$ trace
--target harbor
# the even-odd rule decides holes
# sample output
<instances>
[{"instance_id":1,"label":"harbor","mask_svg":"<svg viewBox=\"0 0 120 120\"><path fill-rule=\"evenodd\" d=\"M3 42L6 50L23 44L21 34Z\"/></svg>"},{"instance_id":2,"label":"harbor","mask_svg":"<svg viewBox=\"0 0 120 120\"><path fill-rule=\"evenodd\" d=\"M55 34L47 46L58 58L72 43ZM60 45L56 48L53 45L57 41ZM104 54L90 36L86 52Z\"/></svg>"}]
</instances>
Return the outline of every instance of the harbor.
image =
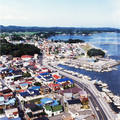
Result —
<instances>
[{"instance_id":1,"label":"harbor","mask_svg":"<svg viewBox=\"0 0 120 120\"><path fill-rule=\"evenodd\" d=\"M60 69L65 72L73 75L80 78L84 81L88 81L95 85L95 87L99 90L100 94L100 95L110 106L115 113L119 113L120 111L120 96L118 95L114 92L111 92L113 91L109 89L109 84L106 83L99 79L99 81L95 76L95 79L92 78L94 77L91 77L88 75L83 74L78 71L79 69L80 68L76 68L70 65L72 69L69 69L68 68L69 66L65 66L63 67L63 65L58 65ZM66 68L68 69L64 69L62 68L65 68ZM91 72L93 71L88 71ZM110 72L105 72L108 73ZM74 72L73 70L74 68ZM81 70L83 70L82 68ZM88 72L87 70L86 72ZM96 73L98 73L97 71Z\"/></svg>"}]
</instances>

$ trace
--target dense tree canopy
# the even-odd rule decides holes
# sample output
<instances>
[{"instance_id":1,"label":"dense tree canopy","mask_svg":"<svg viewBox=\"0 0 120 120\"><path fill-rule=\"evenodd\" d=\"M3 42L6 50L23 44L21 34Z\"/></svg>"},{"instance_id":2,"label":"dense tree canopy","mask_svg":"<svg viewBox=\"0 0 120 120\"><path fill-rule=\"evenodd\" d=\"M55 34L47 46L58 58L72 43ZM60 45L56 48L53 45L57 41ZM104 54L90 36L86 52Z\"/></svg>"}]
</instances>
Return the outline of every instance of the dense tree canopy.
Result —
<instances>
[{"instance_id":1,"label":"dense tree canopy","mask_svg":"<svg viewBox=\"0 0 120 120\"><path fill-rule=\"evenodd\" d=\"M0 45L1 48L0 55L12 55L14 57L19 57L23 55L32 55L37 54L41 55L40 50L41 49L39 49L33 45L25 44L19 44L15 45L7 42L5 41L3 42L1 42L1 47Z\"/></svg>"},{"instance_id":2,"label":"dense tree canopy","mask_svg":"<svg viewBox=\"0 0 120 120\"><path fill-rule=\"evenodd\" d=\"M90 49L87 51L87 55L90 57L95 56L100 56L104 57L105 56L105 52L99 49L98 49L92 48L94 49Z\"/></svg>"},{"instance_id":3,"label":"dense tree canopy","mask_svg":"<svg viewBox=\"0 0 120 120\"><path fill-rule=\"evenodd\" d=\"M118 29L105 27L103 28L83 28L69 27L31 27L17 26L6 26L0 25L1 31L2 32L27 32L25 31L32 32L52 32L50 31L55 32L57 32L69 34L79 33L88 34L96 32L100 33L101 32L120 32L120 30Z\"/></svg>"},{"instance_id":4,"label":"dense tree canopy","mask_svg":"<svg viewBox=\"0 0 120 120\"><path fill-rule=\"evenodd\" d=\"M66 41L64 40L56 40L53 42L59 42L72 43L84 43L85 41L78 39L70 39Z\"/></svg>"},{"instance_id":5,"label":"dense tree canopy","mask_svg":"<svg viewBox=\"0 0 120 120\"><path fill-rule=\"evenodd\" d=\"M25 40L23 38L18 35L12 35L11 38L11 40L16 41Z\"/></svg>"},{"instance_id":6,"label":"dense tree canopy","mask_svg":"<svg viewBox=\"0 0 120 120\"><path fill-rule=\"evenodd\" d=\"M27 72L28 73L23 73L23 77L31 77L31 74Z\"/></svg>"}]
</instances>

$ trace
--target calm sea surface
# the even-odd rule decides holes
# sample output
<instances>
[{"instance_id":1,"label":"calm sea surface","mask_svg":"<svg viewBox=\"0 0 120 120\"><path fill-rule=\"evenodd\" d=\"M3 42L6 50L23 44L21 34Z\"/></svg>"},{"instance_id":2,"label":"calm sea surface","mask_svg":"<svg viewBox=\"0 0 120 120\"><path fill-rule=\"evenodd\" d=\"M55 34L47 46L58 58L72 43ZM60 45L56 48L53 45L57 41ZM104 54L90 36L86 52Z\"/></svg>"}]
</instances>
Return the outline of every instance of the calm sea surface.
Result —
<instances>
[{"instance_id":1,"label":"calm sea surface","mask_svg":"<svg viewBox=\"0 0 120 120\"><path fill-rule=\"evenodd\" d=\"M109 57L117 60L120 60L120 34L118 33L98 33L100 34L88 35L90 36L74 35L63 35L53 36L48 39L58 40L62 40L75 39L80 39L85 41L86 42L91 43L97 47L101 48L108 51L108 53L107 54L111 56ZM109 89L114 93L120 95L120 65L116 67L119 69L113 71L100 73L92 71L88 71L81 69L74 68L72 67L62 65L58 65L66 69L75 71L89 76L93 79L97 79L102 81L108 84ZM116 109L113 105L113 109L117 112L120 110Z\"/></svg>"},{"instance_id":2,"label":"calm sea surface","mask_svg":"<svg viewBox=\"0 0 120 120\"><path fill-rule=\"evenodd\" d=\"M85 41L86 42L94 44L95 46L103 49L108 51L108 53L106 54L110 55L111 58L118 60L120 60L120 34L118 33L98 33L100 34L88 35L90 36L74 35L63 35L53 36L48 39L61 40L76 39L80 39ZM66 66L64 66L60 65L63 67L67 69L72 69L74 71L82 73L86 75L88 75L93 79L97 78L97 79L102 81L108 84L110 90L112 90L112 92L120 95L120 65L116 67L119 69L117 70L116 70L109 72L100 73L92 71L87 71L82 69L78 69ZM108 43L110 44L105 44Z\"/></svg>"}]
</instances>

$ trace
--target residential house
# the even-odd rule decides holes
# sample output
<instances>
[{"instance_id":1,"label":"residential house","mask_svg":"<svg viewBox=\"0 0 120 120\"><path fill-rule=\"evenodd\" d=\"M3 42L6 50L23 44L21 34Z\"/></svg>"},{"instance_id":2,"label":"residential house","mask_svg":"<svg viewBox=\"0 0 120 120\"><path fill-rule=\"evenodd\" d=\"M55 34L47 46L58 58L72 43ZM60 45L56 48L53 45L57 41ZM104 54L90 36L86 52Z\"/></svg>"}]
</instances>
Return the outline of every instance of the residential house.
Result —
<instances>
[{"instance_id":1,"label":"residential house","mask_svg":"<svg viewBox=\"0 0 120 120\"><path fill-rule=\"evenodd\" d=\"M5 100L4 97L0 97L0 108L3 108Z\"/></svg>"},{"instance_id":2,"label":"residential house","mask_svg":"<svg viewBox=\"0 0 120 120\"><path fill-rule=\"evenodd\" d=\"M25 61L31 60L33 57L33 56L28 55L25 55L21 56L21 59Z\"/></svg>"},{"instance_id":3,"label":"residential house","mask_svg":"<svg viewBox=\"0 0 120 120\"><path fill-rule=\"evenodd\" d=\"M27 120L32 120L37 118L43 115L44 114L45 114L43 110L43 108L44 107L40 106L34 105L36 106L32 106L30 109L29 107L30 111L31 112L27 112L25 116Z\"/></svg>"},{"instance_id":4,"label":"residential house","mask_svg":"<svg viewBox=\"0 0 120 120\"><path fill-rule=\"evenodd\" d=\"M44 107L46 114L47 112L48 117L55 116L55 115L59 115L61 111L62 113L63 110L61 105L52 106L48 105L45 105Z\"/></svg>"},{"instance_id":5,"label":"residential house","mask_svg":"<svg viewBox=\"0 0 120 120\"><path fill-rule=\"evenodd\" d=\"M43 94L47 94L51 92L49 87L47 86L41 86L40 89L40 93Z\"/></svg>"},{"instance_id":6,"label":"residential house","mask_svg":"<svg viewBox=\"0 0 120 120\"><path fill-rule=\"evenodd\" d=\"M75 109L74 108L70 108L69 111L70 115L71 113L72 118L75 118L79 116L79 112Z\"/></svg>"},{"instance_id":7,"label":"residential house","mask_svg":"<svg viewBox=\"0 0 120 120\"><path fill-rule=\"evenodd\" d=\"M35 105L35 106L30 108L31 111L33 115L40 113L43 113L43 108L44 107L40 106Z\"/></svg>"},{"instance_id":8,"label":"residential house","mask_svg":"<svg viewBox=\"0 0 120 120\"><path fill-rule=\"evenodd\" d=\"M72 79L68 78L64 78L62 79L58 79L57 82L59 84L63 87L67 86L71 87L74 83Z\"/></svg>"},{"instance_id":9,"label":"residential house","mask_svg":"<svg viewBox=\"0 0 120 120\"><path fill-rule=\"evenodd\" d=\"M50 73L46 72L47 73L43 73L39 74L44 83L47 84L54 82L53 81L52 75Z\"/></svg>"},{"instance_id":10,"label":"residential house","mask_svg":"<svg viewBox=\"0 0 120 120\"><path fill-rule=\"evenodd\" d=\"M20 84L21 89L27 89L28 87L28 83L22 83L24 84Z\"/></svg>"},{"instance_id":11,"label":"residential house","mask_svg":"<svg viewBox=\"0 0 120 120\"><path fill-rule=\"evenodd\" d=\"M68 109L69 112L69 108L70 110L74 108L77 112L78 111L81 109L82 105L80 99L70 99L72 100L67 100L66 102L66 106Z\"/></svg>"},{"instance_id":12,"label":"residential house","mask_svg":"<svg viewBox=\"0 0 120 120\"><path fill-rule=\"evenodd\" d=\"M61 78L61 76L56 74L53 74L52 76L55 81L56 81L56 80Z\"/></svg>"},{"instance_id":13,"label":"residential house","mask_svg":"<svg viewBox=\"0 0 120 120\"><path fill-rule=\"evenodd\" d=\"M55 91L60 90L60 84L51 83L49 84L48 85L52 91Z\"/></svg>"},{"instance_id":14,"label":"residential house","mask_svg":"<svg viewBox=\"0 0 120 120\"><path fill-rule=\"evenodd\" d=\"M86 91L84 90L80 91L79 92L80 96L80 100L83 101L88 101L88 96Z\"/></svg>"},{"instance_id":15,"label":"residential house","mask_svg":"<svg viewBox=\"0 0 120 120\"><path fill-rule=\"evenodd\" d=\"M83 90L77 87L73 87L73 88L65 89L66 90L61 90L60 89L59 94L61 94L63 97L64 93L72 93L72 98L79 98L79 91Z\"/></svg>"},{"instance_id":16,"label":"residential house","mask_svg":"<svg viewBox=\"0 0 120 120\"><path fill-rule=\"evenodd\" d=\"M31 112L30 108L32 108L37 104L31 103L27 104L26 102L24 105L24 109L25 113Z\"/></svg>"},{"instance_id":17,"label":"residential house","mask_svg":"<svg viewBox=\"0 0 120 120\"><path fill-rule=\"evenodd\" d=\"M10 118L18 118L19 117L19 113L17 108L12 108L11 109L7 109L5 110L5 114L8 118L12 119Z\"/></svg>"}]
</instances>

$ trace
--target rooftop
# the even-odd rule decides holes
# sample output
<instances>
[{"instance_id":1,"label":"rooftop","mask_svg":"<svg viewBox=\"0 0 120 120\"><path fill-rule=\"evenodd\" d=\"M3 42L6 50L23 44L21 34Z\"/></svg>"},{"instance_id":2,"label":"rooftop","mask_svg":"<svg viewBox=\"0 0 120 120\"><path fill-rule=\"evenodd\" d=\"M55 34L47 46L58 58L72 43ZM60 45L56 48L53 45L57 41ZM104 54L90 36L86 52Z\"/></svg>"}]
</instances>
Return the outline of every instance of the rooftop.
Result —
<instances>
[{"instance_id":1,"label":"rooftop","mask_svg":"<svg viewBox=\"0 0 120 120\"><path fill-rule=\"evenodd\" d=\"M53 112L60 111L62 110L62 106L60 105L56 105L58 106L54 106L52 107L53 111Z\"/></svg>"}]
</instances>

